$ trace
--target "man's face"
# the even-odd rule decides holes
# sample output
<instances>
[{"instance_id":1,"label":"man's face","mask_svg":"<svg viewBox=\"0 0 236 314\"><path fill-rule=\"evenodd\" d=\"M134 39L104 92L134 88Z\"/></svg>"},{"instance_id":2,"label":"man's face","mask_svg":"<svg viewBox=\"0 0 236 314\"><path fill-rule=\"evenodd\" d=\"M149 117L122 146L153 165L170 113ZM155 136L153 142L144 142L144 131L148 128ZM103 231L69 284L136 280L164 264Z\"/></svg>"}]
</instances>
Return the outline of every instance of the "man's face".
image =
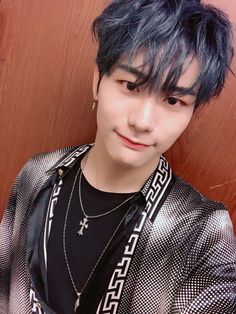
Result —
<instances>
[{"instance_id":1,"label":"man's face","mask_svg":"<svg viewBox=\"0 0 236 314\"><path fill-rule=\"evenodd\" d=\"M146 73L140 72L143 59L140 53L129 66L127 61L124 57L109 76L104 75L100 83L99 89L97 93L98 75L97 69L94 73L93 89L95 98L98 102L97 115L97 123L98 129L95 144L97 148L101 149L114 161L127 167L141 167L151 163L156 164L161 154L165 152L177 139L186 128L193 114L195 97L194 95L177 96L177 92L170 95L166 95L161 92L157 92L150 95L144 85L135 88L134 83ZM199 67L197 61L193 60L188 66L182 75L177 85L178 87L185 88L190 87L197 78L199 74Z\"/></svg>"}]
</instances>

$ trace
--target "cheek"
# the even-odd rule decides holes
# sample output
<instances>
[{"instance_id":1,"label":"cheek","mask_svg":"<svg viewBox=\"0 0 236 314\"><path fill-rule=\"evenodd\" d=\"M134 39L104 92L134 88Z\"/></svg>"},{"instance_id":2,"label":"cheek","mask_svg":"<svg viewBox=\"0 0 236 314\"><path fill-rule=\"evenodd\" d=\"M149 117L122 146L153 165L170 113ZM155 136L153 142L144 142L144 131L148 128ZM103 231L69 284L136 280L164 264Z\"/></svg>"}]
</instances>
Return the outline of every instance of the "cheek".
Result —
<instances>
[{"instance_id":1,"label":"cheek","mask_svg":"<svg viewBox=\"0 0 236 314\"><path fill-rule=\"evenodd\" d=\"M185 116L187 117L183 117L180 121L177 122L179 123L176 123L176 134L178 138L184 131L187 127L191 119L191 117Z\"/></svg>"},{"instance_id":2,"label":"cheek","mask_svg":"<svg viewBox=\"0 0 236 314\"><path fill-rule=\"evenodd\" d=\"M100 121L106 124L111 124L111 122L119 121L124 120L125 117L127 113L127 107L128 109L127 102L125 102L122 97L117 97L113 94L107 93L106 95L102 95L102 97L99 97L98 101L97 110L97 121Z\"/></svg>"},{"instance_id":3,"label":"cheek","mask_svg":"<svg viewBox=\"0 0 236 314\"><path fill-rule=\"evenodd\" d=\"M100 103L98 101L97 112L97 122L99 122L99 121L104 124L108 124L114 119L115 113L112 107L108 102L108 104Z\"/></svg>"},{"instance_id":4,"label":"cheek","mask_svg":"<svg viewBox=\"0 0 236 314\"><path fill-rule=\"evenodd\" d=\"M184 131L187 127L190 121L192 116L191 112L178 116L180 117L173 117L172 119L168 120L168 123L164 123L163 125L162 132L162 138L164 139L171 144L173 144Z\"/></svg>"},{"instance_id":5,"label":"cheek","mask_svg":"<svg viewBox=\"0 0 236 314\"><path fill-rule=\"evenodd\" d=\"M105 132L113 128L113 127L116 123L117 120L119 120L119 115L115 107L112 103L113 102L108 101L104 102L101 98L98 103L97 110L97 126L100 131Z\"/></svg>"}]
</instances>

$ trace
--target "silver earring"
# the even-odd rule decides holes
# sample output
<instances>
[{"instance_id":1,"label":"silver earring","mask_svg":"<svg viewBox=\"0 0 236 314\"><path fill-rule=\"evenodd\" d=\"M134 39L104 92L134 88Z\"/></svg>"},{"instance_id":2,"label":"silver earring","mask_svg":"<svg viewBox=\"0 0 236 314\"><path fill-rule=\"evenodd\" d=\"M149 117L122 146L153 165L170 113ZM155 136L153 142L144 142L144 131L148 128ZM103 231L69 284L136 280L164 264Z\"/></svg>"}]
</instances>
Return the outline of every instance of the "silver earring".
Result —
<instances>
[{"instance_id":1,"label":"silver earring","mask_svg":"<svg viewBox=\"0 0 236 314\"><path fill-rule=\"evenodd\" d=\"M94 101L92 105L92 111L94 111L96 107L96 101Z\"/></svg>"}]
</instances>

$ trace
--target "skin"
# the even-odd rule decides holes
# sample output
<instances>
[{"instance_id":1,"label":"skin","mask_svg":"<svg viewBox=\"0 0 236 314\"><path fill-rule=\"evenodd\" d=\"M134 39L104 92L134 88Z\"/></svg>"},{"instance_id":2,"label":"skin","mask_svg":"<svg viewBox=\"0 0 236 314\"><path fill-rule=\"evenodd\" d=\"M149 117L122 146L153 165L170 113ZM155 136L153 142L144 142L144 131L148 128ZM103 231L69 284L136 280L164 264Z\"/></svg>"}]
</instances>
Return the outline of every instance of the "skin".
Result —
<instances>
[{"instance_id":1,"label":"skin","mask_svg":"<svg viewBox=\"0 0 236 314\"><path fill-rule=\"evenodd\" d=\"M140 86L136 89L134 84L137 79L137 75L131 72L139 71L143 62L142 54L139 54L129 66L127 61L124 57L110 75L104 75L97 90L99 76L97 68L95 68L93 82L93 94L98 103L97 108L97 132L94 145L89 154L83 172L90 184L99 189L104 191L124 193L134 192L140 189L146 180L156 168L161 154L170 148L186 128L190 121L193 114L195 97L194 95L177 96L175 92L173 95L165 95L160 91L150 95L145 87ZM199 74L199 66L196 60L194 59L186 65L186 68L177 85L182 88L190 87L197 78ZM140 74L145 75L145 70Z\"/></svg>"}]
</instances>

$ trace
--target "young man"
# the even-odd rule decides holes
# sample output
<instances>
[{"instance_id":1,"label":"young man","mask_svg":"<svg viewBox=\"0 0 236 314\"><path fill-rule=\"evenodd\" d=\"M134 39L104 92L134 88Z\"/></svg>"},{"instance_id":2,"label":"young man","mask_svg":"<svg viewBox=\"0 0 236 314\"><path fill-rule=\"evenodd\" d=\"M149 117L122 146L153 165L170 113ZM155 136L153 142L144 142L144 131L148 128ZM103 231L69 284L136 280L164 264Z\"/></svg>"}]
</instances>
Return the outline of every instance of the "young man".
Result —
<instances>
[{"instance_id":1,"label":"young man","mask_svg":"<svg viewBox=\"0 0 236 314\"><path fill-rule=\"evenodd\" d=\"M31 313L110 313L165 314L186 313L231 314L236 313L236 243L228 213L222 204L209 200L173 174L169 165L162 155L176 140L187 126L196 108L221 92L233 53L230 23L221 11L192 0L117 0L112 2L94 22L93 31L99 43L99 47L93 81L94 108L97 104L97 120L98 128L94 145L84 145L37 156L28 162L17 178L1 226L0 241L0 313L22 314Z\"/></svg>"}]
</instances>

